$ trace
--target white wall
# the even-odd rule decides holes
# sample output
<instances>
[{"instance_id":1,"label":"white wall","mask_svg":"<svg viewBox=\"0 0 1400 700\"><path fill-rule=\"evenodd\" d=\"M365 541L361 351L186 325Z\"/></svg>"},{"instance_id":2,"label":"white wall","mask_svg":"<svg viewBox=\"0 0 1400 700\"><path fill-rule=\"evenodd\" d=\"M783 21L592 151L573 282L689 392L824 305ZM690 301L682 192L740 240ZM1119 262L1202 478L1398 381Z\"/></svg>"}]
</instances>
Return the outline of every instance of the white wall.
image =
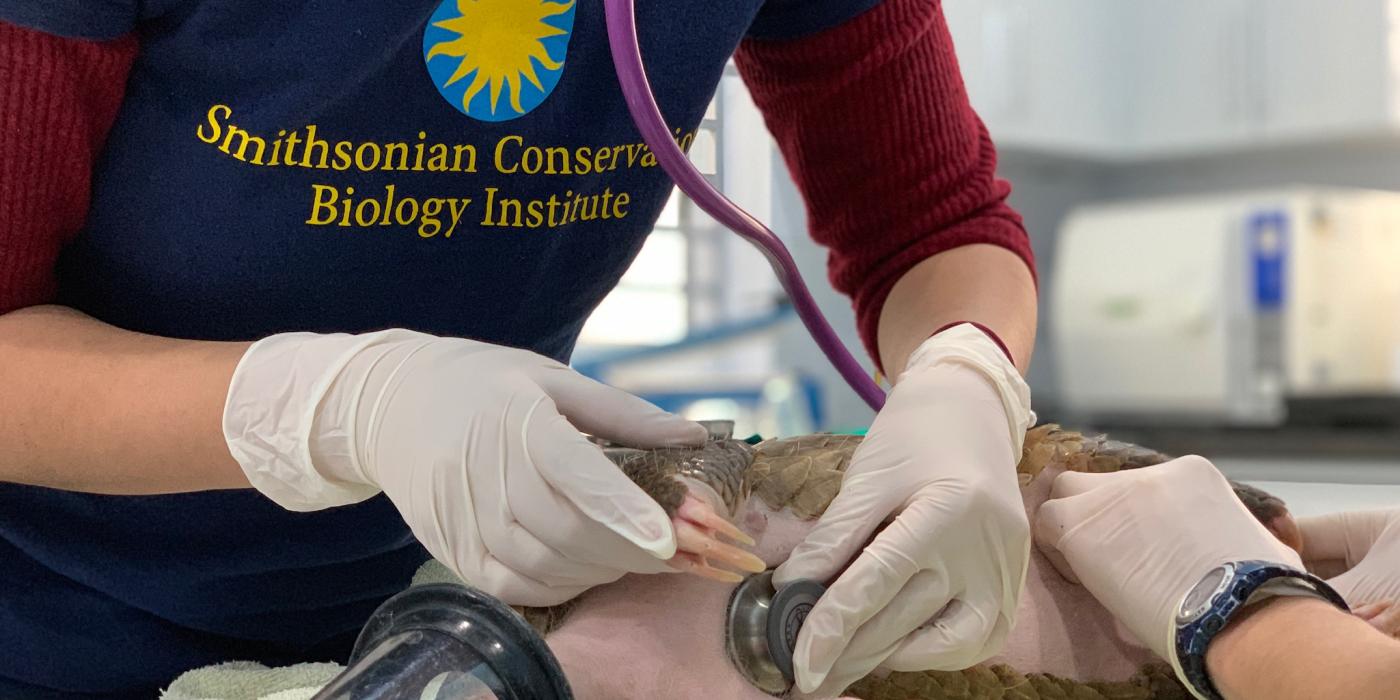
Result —
<instances>
[{"instance_id":1,"label":"white wall","mask_svg":"<svg viewBox=\"0 0 1400 700\"><path fill-rule=\"evenodd\" d=\"M861 344L856 328L853 309L848 298L836 292L826 279L826 250L815 243L808 234L805 207L780 155L774 154L774 206L771 227L787 244L818 305L845 344L873 375L873 365ZM853 392L830 364L801 325L794 323L780 336L777 355L779 365L785 369L798 370L817 378L821 383L826 413L823 429L839 429L867 426L874 414Z\"/></svg>"}]
</instances>

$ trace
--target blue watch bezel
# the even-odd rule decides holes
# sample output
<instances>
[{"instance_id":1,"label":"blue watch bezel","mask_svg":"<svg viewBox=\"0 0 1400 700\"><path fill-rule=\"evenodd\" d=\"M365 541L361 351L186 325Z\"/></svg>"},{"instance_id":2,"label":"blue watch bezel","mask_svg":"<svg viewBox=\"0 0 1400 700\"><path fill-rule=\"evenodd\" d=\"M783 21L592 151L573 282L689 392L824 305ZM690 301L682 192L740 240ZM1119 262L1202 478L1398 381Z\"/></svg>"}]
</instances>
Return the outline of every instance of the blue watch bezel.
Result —
<instances>
[{"instance_id":1,"label":"blue watch bezel","mask_svg":"<svg viewBox=\"0 0 1400 700\"><path fill-rule=\"evenodd\" d=\"M1349 606L1342 597L1323 580L1307 572L1273 562L1254 560L1242 560L1222 565L1232 568L1228 578L1219 584L1206 610L1190 622L1178 622L1175 638L1175 649L1178 663L1187 683L1209 700L1224 700L1210 678L1206 668L1205 655L1210 643L1259 588L1269 581L1286 578L1302 581L1316 590L1319 596L1345 611L1350 612Z\"/></svg>"}]
</instances>

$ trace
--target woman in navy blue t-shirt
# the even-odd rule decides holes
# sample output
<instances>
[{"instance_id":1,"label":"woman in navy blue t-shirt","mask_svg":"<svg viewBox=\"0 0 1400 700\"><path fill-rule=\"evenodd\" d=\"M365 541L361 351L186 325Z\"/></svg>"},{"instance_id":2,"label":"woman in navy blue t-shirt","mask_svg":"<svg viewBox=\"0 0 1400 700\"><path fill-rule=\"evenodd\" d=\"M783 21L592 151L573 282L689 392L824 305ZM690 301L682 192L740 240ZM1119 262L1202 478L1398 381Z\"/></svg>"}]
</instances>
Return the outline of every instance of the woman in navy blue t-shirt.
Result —
<instances>
[{"instance_id":1,"label":"woman in navy blue t-shirt","mask_svg":"<svg viewBox=\"0 0 1400 700\"><path fill-rule=\"evenodd\" d=\"M695 444L703 429L569 370L566 363L583 322L630 264L672 187L631 125L614 77L598 0L434 0L394 3L0 0L0 697L145 696L189 668L235 658L277 663L342 658L369 613L433 555L475 585L513 604L553 604L626 574L684 566L666 515L591 448L581 431L640 446ZM833 506L777 578L818 577L832 586L808 619L797 649L798 685L827 693L878 665L927 669L971 663L994 654L1010 626L1030 545L1013 470L1030 403L1020 375L1033 345L1036 305L1030 245L995 171L995 151L966 98L939 5L927 0L668 0L638 7L643 53L663 111L685 145L736 49L739 67L804 193L814 238L831 249L831 283L852 297L866 347L895 385Z\"/></svg>"}]
</instances>

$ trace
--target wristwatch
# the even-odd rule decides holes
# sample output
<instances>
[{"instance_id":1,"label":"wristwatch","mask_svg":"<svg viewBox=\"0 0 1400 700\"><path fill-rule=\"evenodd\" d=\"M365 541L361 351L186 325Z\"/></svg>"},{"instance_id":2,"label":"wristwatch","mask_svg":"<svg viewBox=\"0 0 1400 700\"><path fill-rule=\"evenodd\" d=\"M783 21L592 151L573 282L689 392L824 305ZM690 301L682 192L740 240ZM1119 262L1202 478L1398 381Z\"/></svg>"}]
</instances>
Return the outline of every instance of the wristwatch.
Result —
<instances>
[{"instance_id":1,"label":"wristwatch","mask_svg":"<svg viewBox=\"0 0 1400 700\"><path fill-rule=\"evenodd\" d=\"M1223 564L1206 573L1185 595L1176 615L1173 665L1179 677L1196 697L1205 700L1224 700L1207 673L1205 658L1207 648L1216 635L1245 607L1270 597L1284 595L1313 597L1325 600L1348 612L1349 608L1343 598L1323 580L1307 572L1273 562L1253 560L1243 560Z\"/></svg>"}]
</instances>

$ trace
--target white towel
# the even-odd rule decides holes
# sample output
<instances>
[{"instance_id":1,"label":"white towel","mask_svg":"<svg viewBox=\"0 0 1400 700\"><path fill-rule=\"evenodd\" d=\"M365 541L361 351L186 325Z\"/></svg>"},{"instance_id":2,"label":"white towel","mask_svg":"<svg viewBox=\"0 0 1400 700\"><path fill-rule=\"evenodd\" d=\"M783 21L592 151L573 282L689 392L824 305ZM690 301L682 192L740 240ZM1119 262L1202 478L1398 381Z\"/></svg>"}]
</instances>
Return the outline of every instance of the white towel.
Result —
<instances>
[{"instance_id":1,"label":"white towel","mask_svg":"<svg viewBox=\"0 0 1400 700\"><path fill-rule=\"evenodd\" d=\"M308 700L340 673L344 667L333 663L306 663L280 668L271 668L252 662L234 661L193 670L182 674L161 694L161 700Z\"/></svg>"},{"instance_id":2,"label":"white towel","mask_svg":"<svg viewBox=\"0 0 1400 700\"><path fill-rule=\"evenodd\" d=\"M465 585L463 580L442 563L435 559L431 559L420 567L412 579L410 587L422 585L447 583L461 585Z\"/></svg>"},{"instance_id":3,"label":"white towel","mask_svg":"<svg viewBox=\"0 0 1400 700\"><path fill-rule=\"evenodd\" d=\"M332 663L307 663L279 668L270 668L254 662L233 661L188 671L175 680L161 695L161 700L308 700L344 670L343 666ZM411 586L438 583L462 583L461 579L436 560L430 560L421 567L412 580Z\"/></svg>"}]
</instances>

